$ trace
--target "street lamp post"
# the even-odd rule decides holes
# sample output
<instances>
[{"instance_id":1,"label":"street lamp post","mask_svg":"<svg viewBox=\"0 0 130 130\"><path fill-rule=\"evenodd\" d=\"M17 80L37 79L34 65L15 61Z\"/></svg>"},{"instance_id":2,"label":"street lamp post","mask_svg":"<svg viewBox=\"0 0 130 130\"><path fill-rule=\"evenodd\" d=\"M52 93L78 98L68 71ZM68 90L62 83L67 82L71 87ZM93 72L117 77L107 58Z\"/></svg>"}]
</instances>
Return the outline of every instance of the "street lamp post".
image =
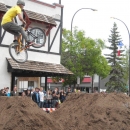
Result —
<instances>
[{"instance_id":1,"label":"street lamp post","mask_svg":"<svg viewBox=\"0 0 130 130\"><path fill-rule=\"evenodd\" d=\"M71 34L72 32L72 28L73 20L75 16L77 13L78 12L81 10L85 9L89 9L93 11L98 11L96 9L88 8L81 8L75 12L72 18L71 23Z\"/></svg>"},{"instance_id":2,"label":"street lamp post","mask_svg":"<svg viewBox=\"0 0 130 130\"><path fill-rule=\"evenodd\" d=\"M89 9L93 11L98 11L96 9L88 8L81 8L77 10L74 14L71 21L71 37L72 35L72 30L73 20L76 14L81 10L85 9ZM92 90L93 92L93 87ZM72 43L71 42L71 44L72 44Z\"/></svg>"},{"instance_id":3,"label":"street lamp post","mask_svg":"<svg viewBox=\"0 0 130 130\"><path fill-rule=\"evenodd\" d=\"M114 17L110 17L117 20L123 23L125 26L128 32L129 40L129 93L128 93L130 97L130 33L128 28L126 24L121 20L117 18Z\"/></svg>"}]
</instances>

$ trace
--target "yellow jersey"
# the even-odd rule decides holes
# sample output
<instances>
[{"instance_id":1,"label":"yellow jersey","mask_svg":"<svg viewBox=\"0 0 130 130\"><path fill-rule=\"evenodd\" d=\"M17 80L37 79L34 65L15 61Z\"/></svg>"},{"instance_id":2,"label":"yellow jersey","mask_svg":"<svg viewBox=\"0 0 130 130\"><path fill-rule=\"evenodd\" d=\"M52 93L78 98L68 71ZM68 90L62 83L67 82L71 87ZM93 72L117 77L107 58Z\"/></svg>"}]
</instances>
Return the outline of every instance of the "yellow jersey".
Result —
<instances>
[{"instance_id":1,"label":"yellow jersey","mask_svg":"<svg viewBox=\"0 0 130 130\"><path fill-rule=\"evenodd\" d=\"M1 25L5 24L9 22L12 22L14 17L15 17L19 14L21 13L21 8L17 5L13 7L8 10L5 14L2 19Z\"/></svg>"}]
</instances>

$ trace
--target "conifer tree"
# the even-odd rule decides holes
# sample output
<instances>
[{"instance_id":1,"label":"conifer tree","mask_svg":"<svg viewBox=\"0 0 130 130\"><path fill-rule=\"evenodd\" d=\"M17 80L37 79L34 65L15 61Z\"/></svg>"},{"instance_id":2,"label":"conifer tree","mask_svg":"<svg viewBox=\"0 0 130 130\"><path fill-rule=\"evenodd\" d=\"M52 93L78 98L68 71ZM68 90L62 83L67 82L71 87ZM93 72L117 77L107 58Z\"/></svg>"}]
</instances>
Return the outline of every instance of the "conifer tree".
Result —
<instances>
[{"instance_id":1,"label":"conifer tree","mask_svg":"<svg viewBox=\"0 0 130 130\"><path fill-rule=\"evenodd\" d=\"M112 92L116 90L117 91L126 92L127 90L126 91L126 86L123 80L124 75L123 66L123 62L124 64L123 60L122 55L123 57L123 50L120 51L120 56L116 55L118 54L118 46L119 42L122 42L121 36L119 34L118 29L116 23L114 23L113 28L111 30L111 34L108 39L108 41L110 44L111 45L107 46L107 49L109 49L110 54L105 54L109 64L110 64L111 68L109 81L107 82L105 86L107 87L107 91L110 92Z\"/></svg>"}]
</instances>

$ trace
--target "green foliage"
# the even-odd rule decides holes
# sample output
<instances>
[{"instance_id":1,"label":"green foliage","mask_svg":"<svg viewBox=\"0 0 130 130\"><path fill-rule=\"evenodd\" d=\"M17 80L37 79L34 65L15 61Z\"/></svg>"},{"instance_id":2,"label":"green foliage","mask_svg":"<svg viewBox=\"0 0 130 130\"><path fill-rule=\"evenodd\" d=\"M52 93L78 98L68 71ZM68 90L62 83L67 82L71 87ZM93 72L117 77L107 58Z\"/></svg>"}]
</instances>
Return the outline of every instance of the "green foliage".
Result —
<instances>
[{"instance_id":1,"label":"green foliage","mask_svg":"<svg viewBox=\"0 0 130 130\"><path fill-rule=\"evenodd\" d=\"M112 92L116 90L117 91L125 92L127 91L125 82L124 81L124 68L123 70L124 65L123 56L124 56L123 51L122 49L121 54L120 56L117 56L118 48L117 46L120 41L122 41L120 37L118 30L117 32L117 27L116 23L114 23L113 28L111 30L111 35L110 35L108 40L110 44L107 48L110 50L110 54L106 54L107 57L106 57L108 60L109 65L110 63L112 70L111 68L110 74L110 78L108 82L106 84L107 90L108 92Z\"/></svg>"},{"instance_id":2,"label":"green foliage","mask_svg":"<svg viewBox=\"0 0 130 130\"><path fill-rule=\"evenodd\" d=\"M77 83L77 77L79 76L82 82L83 77L87 74L91 76L95 74L96 74L104 78L105 77L109 74L110 70L110 66L108 64L107 60L101 55L102 49L105 46L103 41L101 39L97 39L95 40L91 38L86 38L85 35L84 31L78 31L76 27L73 34L68 30L64 29L63 33L62 44L61 65L62 63L63 65L74 73L74 75L70 76L64 77L65 83L64 81L64 85L72 85L73 83L74 87Z\"/></svg>"}]
</instances>

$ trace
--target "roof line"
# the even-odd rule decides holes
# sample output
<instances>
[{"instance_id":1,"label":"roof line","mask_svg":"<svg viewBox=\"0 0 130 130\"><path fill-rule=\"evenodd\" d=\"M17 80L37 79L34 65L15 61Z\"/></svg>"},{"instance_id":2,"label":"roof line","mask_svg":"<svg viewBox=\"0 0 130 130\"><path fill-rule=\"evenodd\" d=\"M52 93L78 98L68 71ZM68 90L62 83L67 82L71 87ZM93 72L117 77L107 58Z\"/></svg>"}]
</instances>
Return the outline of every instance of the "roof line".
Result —
<instances>
[{"instance_id":1,"label":"roof line","mask_svg":"<svg viewBox=\"0 0 130 130\"><path fill-rule=\"evenodd\" d=\"M44 62L38 61L27 60L26 62L21 64L22 63L18 63L11 58L7 58L6 56L6 60L7 60L9 64L8 65L8 70L9 72L17 70L15 71L24 71L28 72L26 71L36 72L49 73L63 75L73 75L73 73L61 64L55 63Z\"/></svg>"},{"instance_id":2,"label":"roof line","mask_svg":"<svg viewBox=\"0 0 130 130\"><path fill-rule=\"evenodd\" d=\"M60 4L56 3L53 3L53 5L63 8L64 6Z\"/></svg>"},{"instance_id":3,"label":"roof line","mask_svg":"<svg viewBox=\"0 0 130 130\"><path fill-rule=\"evenodd\" d=\"M65 6L55 3L51 4L43 2L44 1L36 0L30 0L30 1L43 5L53 8L56 8L56 6L63 8Z\"/></svg>"}]
</instances>

